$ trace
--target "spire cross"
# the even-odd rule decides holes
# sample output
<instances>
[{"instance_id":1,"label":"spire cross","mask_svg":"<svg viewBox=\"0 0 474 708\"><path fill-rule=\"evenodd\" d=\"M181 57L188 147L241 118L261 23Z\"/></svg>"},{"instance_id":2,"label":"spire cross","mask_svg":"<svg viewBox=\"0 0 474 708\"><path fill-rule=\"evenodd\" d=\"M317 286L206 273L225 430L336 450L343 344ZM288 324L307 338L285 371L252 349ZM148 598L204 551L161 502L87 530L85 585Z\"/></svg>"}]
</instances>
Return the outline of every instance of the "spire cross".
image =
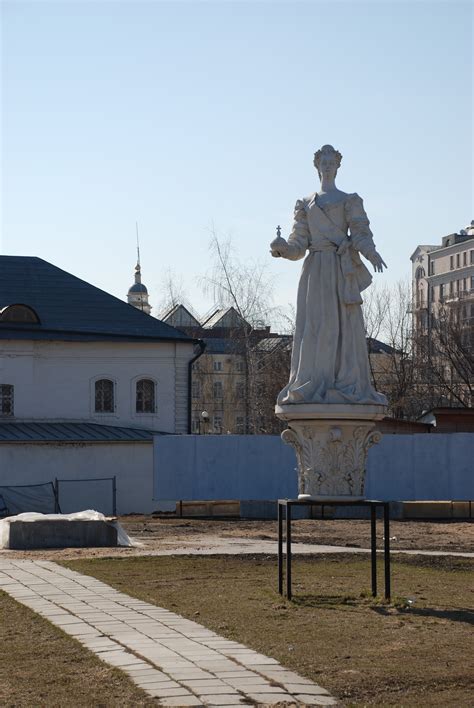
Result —
<instances>
[{"instance_id":1,"label":"spire cross","mask_svg":"<svg viewBox=\"0 0 474 708\"><path fill-rule=\"evenodd\" d=\"M277 237L281 237L281 227L278 225L276 228Z\"/></svg>"}]
</instances>

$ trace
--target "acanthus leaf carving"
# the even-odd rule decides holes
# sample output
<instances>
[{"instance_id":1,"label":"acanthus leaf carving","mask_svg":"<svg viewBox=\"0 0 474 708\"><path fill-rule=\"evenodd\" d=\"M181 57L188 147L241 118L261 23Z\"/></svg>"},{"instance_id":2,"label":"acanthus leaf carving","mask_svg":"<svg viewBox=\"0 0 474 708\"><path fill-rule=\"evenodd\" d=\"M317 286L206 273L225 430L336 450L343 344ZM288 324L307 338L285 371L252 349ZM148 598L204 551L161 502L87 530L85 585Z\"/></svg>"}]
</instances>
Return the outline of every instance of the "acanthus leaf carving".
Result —
<instances>
[{"instance_id":1,"label":"acanthus leaf carving","mask_svg":"<svg viewBox=\"0 0 474 708\"><path fill-rule=\"evenodd\" d=\"M299 478L299 493L317 496L326 496L363 497L364 493L366 464L368 449L381 440L381 433L373 429L373 424L361 425L356 424L344 427L334 426L328 429L320 424L310 424L306 421L302 422L290 421L290 427L282 433L282 439L294 447L297 455Z\"/></svg>"}]
</instances>

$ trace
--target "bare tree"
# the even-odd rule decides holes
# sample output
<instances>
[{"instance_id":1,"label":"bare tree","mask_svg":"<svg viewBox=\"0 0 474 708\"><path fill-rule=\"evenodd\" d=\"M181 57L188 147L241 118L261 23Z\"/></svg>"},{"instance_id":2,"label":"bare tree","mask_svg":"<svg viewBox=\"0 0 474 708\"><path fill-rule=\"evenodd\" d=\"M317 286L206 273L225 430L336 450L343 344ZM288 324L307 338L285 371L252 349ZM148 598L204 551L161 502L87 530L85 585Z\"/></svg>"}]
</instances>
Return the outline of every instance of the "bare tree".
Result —
<instances>
[{"instance_id":1,"label":"bare tree","mask_svg":"<svg viewBox=\"0 0 474 708\"><path fill-rule=\"evenodd\" d=\"M240 260L237 256L230 238L221 239L213 228L209 248L211 253L212 261L211 269L201 280L206 294L211 296L217 306L223 308L232 306L236 310L240 317L254 327L269 320L275 309L272 305L273 293L273 283L266 266L259 263Z\"/></svg>"},{"instance_id":2,"label":"bare tree","mask_svg":"<svg viewBox=\"0 0 474 708\"><path fill-rule=\"evenodd\" d=\"M461 301L453 301L448 303L438 303L436 313L431 314L427 331L420 330L416 331L416 349L421 368L424 372L424 376L429 382L435 401L434 405L451 405L470 408L474 403L474 322L467 312L467 305Z\"/></svg>"},{"instance_id":3,"label":"bare tree","mask_svg":"<svg viewBox=\"0 0 474 708\"><path fill-rule=\"evenodd\" d=\"M413 319L413 303L409 283L400 282L392 288L378 289L374 287L365 299L364 310L372 376L376 388L387 396L389 403L389 413L394 417L417 418L425 411L440 405L472 406L474 401L474 320L468 316L468 304L458 301L438 304L436 311L423 319Z\"/></svg>"},{"instance_id":4,"label":"bare tree","mask_svg":"<svg viewBox=\"0 0 474 708\"><path fill-rule=\"evenodd\" d=\"M291 328L291 315L287 317L282 310L273 306L273 284L266 265L254 262L240 260L236 254L230 238L222 239L212 230L210 244L212 263L209 273L202 279L203 288L206 294L211 296L219 308L232 307L237 314L239 319L231 334L235 354L240 355L244 362L244 392L246 432L255 434L275 432L275 425L280 431L280 425L274 415L274 408L277 392L287 383L289 367L288 347L272 346L272 339L279 339L270 333L269 320L286 319L286 326Z\"/></svg>"},{"instance_id":5,"label":"bare tree","mask_svg":"<svg viewBox=\"0 0 474 708\"><path fill-rule=\"evenodd\" d=\"M388 398L390 416L397 418L413 418L421 413L420 402L419 380L414 348L410 283L401 281L392 288L378 288L373 285L364 303L364 314L371 371L375 387Z\"/></svg>"},{"instance_id":6,"label":"bare tree","mask_svg":"<svg viewBox=\"0 0 474 708\"><path fill-rule=\"evenodd\" d=\"M182 277L178 275L169 267L165 272L161 280L161 285L160 289L161 295L157 310L162 315L170 310L175 306L181 304L185 306L194 315L194 311L190 302Z\"/></svg>"}]
</instances>

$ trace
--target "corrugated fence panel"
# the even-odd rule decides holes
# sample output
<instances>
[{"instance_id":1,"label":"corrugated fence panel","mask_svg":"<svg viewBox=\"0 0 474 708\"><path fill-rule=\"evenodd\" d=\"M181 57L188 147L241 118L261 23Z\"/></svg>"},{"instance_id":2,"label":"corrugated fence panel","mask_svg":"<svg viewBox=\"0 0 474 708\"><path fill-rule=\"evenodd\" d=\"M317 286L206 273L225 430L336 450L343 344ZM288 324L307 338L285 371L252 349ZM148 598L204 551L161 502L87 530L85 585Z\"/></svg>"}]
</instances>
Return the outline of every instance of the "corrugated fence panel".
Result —
<instances>
[{"instance_id":1,"label":"corrugated fence panel","mask_svg":"<svg viewBox=\"0 0 474 708\"><path fill-rule=\"evenodd\" d=\"M162 500L211 500L215 499L266 500L297 496L296 458L293 449L276 436L193 436L163 436L154 437L154 498ZM474 434L468 433L451 434L388 435L369 451L366 491L367 498L395 501L412 500L474 500Z\"/></svg>"}]
</instances>

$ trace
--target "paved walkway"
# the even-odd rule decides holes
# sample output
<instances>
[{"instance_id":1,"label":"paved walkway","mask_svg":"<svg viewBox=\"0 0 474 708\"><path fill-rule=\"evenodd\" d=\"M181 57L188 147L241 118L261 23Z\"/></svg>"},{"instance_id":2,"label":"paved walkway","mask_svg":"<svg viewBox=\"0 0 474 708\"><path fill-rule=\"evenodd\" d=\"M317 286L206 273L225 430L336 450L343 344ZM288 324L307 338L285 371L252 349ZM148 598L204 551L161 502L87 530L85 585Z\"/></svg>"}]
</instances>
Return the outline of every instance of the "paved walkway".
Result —
<instances>
[{"instance_id":1,"label":"paved walkway","mask_svg":"<svg viewBox=\"0 0 474 708\"><path fill-rule=\"evenodd\" d=\"M254 651L236 642L227 640L202 626L167 610L131 597L95 579L64 568L49 561L12 560L0 559L0 588L75 638L104 661L126 672L136 684L165 706L219 706L272 705L283 702L296 705L336 705L337 701L319 686L280 665L277 661Z\"/></svg>"},{"instance_id":2,"label":"paved walkway","mask_svg":"<svg viewBox=\"0 0 474 708\"><path fill-rule=\"evenodd\" d=\"M214 536L205 536L202 541L190 540L168 541L164 539L160 543L160 549L147 548L146 544L140 544L136 549L138 555L203 555L226 554L232 555L247 554L254 554L277 555L277 540L265 540L233 537L229 538ZM352 546L337 546L291 542L293 555L326 554L345 554L349 553L360 554L370 554L370 548L363 548ZM434 557L443 556L449 556L469 558L474 558L474 552L435 551L391 549L391 554L421 555ZM383 549L379 549L379 553L383 554ZM107 549L109 556L112 549ZM138 540L132 538L132 542Z\"/></svg>"}]
</instances>

